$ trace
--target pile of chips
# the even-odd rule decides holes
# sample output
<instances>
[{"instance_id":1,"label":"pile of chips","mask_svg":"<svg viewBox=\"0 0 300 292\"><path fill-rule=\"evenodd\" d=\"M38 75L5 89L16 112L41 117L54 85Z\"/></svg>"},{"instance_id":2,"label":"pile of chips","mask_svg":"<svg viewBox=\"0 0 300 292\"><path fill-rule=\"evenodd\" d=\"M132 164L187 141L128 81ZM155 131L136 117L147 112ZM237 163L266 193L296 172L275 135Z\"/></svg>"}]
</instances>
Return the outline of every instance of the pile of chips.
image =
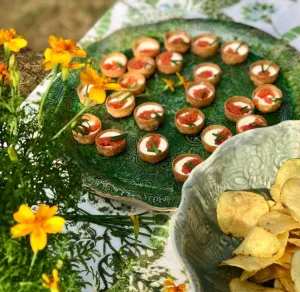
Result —
<instances>
[{"instance_id":1,"label":"pile of chips","mask_svg":"<svg viewBox=\"0 0 300 292\"><path fill-rule=\"evenodd\" d=\"M241 277L232 279L229 286L231 292L250 292L255 291L278 292L300 292L300 159L291 159L284 163L279 170L274 183L270 190L273 200L266 200L260 195L255 193L243 191L232 191L222 193L219 199L217 207L217 218L220 229L226 234L230 234L235 237L243 237L244 239L238 248L233 251L233 258L221 262L221 266L226 265L235 266L243 269ZM274 288L264 287L264 283L268 282L274 279Z\"/></svg>"}]
</instances>

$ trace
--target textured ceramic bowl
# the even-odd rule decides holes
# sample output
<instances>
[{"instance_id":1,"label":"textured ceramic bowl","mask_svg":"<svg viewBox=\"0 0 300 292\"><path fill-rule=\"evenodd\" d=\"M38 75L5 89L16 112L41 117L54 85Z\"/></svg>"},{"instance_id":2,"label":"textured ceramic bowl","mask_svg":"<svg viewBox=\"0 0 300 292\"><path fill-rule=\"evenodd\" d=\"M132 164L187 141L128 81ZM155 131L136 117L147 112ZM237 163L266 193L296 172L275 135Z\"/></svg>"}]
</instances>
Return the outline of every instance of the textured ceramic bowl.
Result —
<instances>
[{"instance_id":1,"label":"textured ceramic bowl","mask_svg":"<svg viewBox=\"0 0 300 292\"><path fill-rule=\"evenodd\" d=\"M232 278L241 274L241 270L233 267L217 267L218 263L225 259L230 258L233 251L241 241L222 233L218 226L216 216L216 204L221 193L226 190L269 189L273 182L277 171L281 164L291 158L300 157L300 121L286 121L272 127L255 129L235 136L225 142L205 161L194 169L189 178L184 185L182 191L182 199L177 213L172 222L172 236L175 249L189 277L193 292L222 292L229 291L229 282Z\"/></svg>"}]
</instances>

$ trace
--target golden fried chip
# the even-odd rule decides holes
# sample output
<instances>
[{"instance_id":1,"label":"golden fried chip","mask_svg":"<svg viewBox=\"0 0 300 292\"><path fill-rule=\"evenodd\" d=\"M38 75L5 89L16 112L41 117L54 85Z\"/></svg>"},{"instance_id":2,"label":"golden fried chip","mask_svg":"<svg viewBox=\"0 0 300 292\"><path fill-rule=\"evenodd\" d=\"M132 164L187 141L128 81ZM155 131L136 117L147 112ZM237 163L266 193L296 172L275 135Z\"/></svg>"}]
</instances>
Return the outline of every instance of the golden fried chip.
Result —
<instances>
[{"instance_id":1,"label":"golden fried chip","mask_svg":"<svg viewBox=\"0 0 300 292\"><path fill-rule=\"evenodd\" d=\"M290 253L286 251L285 251L282 257L277 261L275 262L278 263L283 263L290 264L291 262L292 257L292 253Z\"/></svg>"},{"instance_id":2,"label":"golden fried chip","mask_svg":"<svg viewBox=\"0 0 300 292\"><path fill-rule=\"evenodd\" d=\"M222 193L218 201L217 208L217 218L220 229L226 234L231 234L236 237L245 237L248 233L252 227L256 225L260 217L269 211L269 208L266 200L260 195L254 193L241 191L233 191L231 192L226 192Z\"/></svg>"},{"instance_id":3,"label":"golden fried chip","mask_svg":"<svg viewBox=\"0 0 300 292\"><path fill-rule=\"evenodd\" d=\"M231 280L229 284L230 290L230 292L255 292L259 291L264 292L284 292L284 290L272 288L269 288L256 284L246 281L242 282L239 278L235 278Z\"/></svg>"},{"instance_id":4,"label":"golden fried chip","mask_svg":"<svg viewBox=\"0 0 300 292\"><path fill-rule=\"evenodd\" d=\"M247 256L239 255L232 258L228 260L223 261L220 265L221 266L226 265L235 266L243 269L249 272L259 271L260 270L269 266L279 260L284 254L286 245L287 245L288 236L288 232L284 232L286 233L280 234L277 236L280 242L281 246L277 254L269 258L260 258L251 256Z\"/></svg>"},{"instance_id":5,"label":"golden fried chip","mask_svg":"<svg viewBox=\"0 0 300 292\"><path fill-rule=\"evenodd\" d=\"M286 291L284 287L281 283L279 279L275 279L274 284L274 288L280 289L284 291Z\"/></svg>"},{"instance_id":6,"label":"golden fried chip","mask_svg":"<svg viewBox=\"0 0 300 292\"><path fill-rule=\"evenodd\" d=\"M279 277L279 279L281 283L284 287L287 292L297 292L295 288L295 285L290 275L283 277Z\"/></svg>"},{"instance_id":7,"label":"golden fried chip","mask_svg":"<svg viewBox=\"0 0 300 292\"><path fill-rule=\"evenodd\" d=\"M263 283L276 278L288 276L290 271L278 265L274 264L271 265L259 271L254 275L249 280L255 283Z\"/></svg>"},{"instance_id":8,"label":"golden fried chip","mask_svg":"<svg viewBox=\"0 0 300 292\"><path fill-rule=\"evenodd\" d=\"M277 235L293 229L300 228L300 225L292 216L284 214L278 211L272 211L265 214L259 219L258 226L259 226Z\"/></svg>"},{"instance_id":9,"label":"golden fried chip","mask_svg":"<svg viewBox=\"0 0 300 292\"><path fill-rule=\"evenodd\" d=\"M276 235L260 227L254 226L250 231L238 248L233 252L233 255L241 255L257 257L262 258L268 258L274 255L280 250L281 244Z\"/></svg>"},{"instance_id":10,"label":"golden fried chip","mask_svg":"<svg viewBox=\"0 0 300 292\"><path fill-rule=\"evenodd\" d=\"M300 251L298 251L293 254L291 265L291 276L295 286L295 291L298 292L300 291Z\"/></svg>"},{"instance_id":11,"label":"golden fried chip","mask_svg":"<svg viewBox=\"0 0 300 292\"><path fill-rule=\"evenodd\" d=\"M290 233L296 236L299 236L300 238L300 230L298 229L296 230L292 230Z\"/></svg>"},{"instance_id":12,"label":"golden fried chip","mask_svg":"<svg viewBox=\"0 0 300 292\"><path fill-rule=\"evenodd\" d=\"M276 202L280 202L281 200L281 196L280 194L283 186L286 181L291 178L300 178L300 159L290 159L281 165L276 176L275 181L270 190L270 193L272 197Z\"/></svg>"},{"instance_id":13,"label":"golden fried chip","mask_svg":"<svg viewBox=\"0 0 300 292\"><path fill-rule=\"evenodd\" d=\"M275 206L277 204L272 200L267 200L268 205L271 211L271 208Z\"/></svg>"},{"instance_id":14,"label":"golden fried chip","mask_svg":"<svg viewBox=\"0 0 300 292\"><path fill-rule=\"evenodd\" d=\"M270 211L277 211L284 214L290 215L287 209L283 207L285 206L281 205L283 204L279 202L276 202L275 205L273 205L270 209Z\"/></svg>"},{"instance_id":15,"label":"golden fried chip","mask_svg":"<svg viewBox=\"0 0 300 292\"><path fill-rule=\"evenodd\" d=\"M244 270L240 277L241 282L242 281L245 281L249 278L256 274L257 273L256 271L252 272L249 272Z\"/></svg>"},{"instance_id":16,"label":"golden fried chip","mask_svg":"<svg viewBox=\"0 0 300 292\"><path fill-rule=\"evenodd\" d=\"M289 238L288 241L289 242L295 245L295 246L300 247L300 239L296 238Z\"/></svg>"},{"instance_id":17,"label":"golden fried chip","mask_svg":"<svg viewBox=\"0 0 300 292\"><path fill-rule=\"evenodd\" d=\"M300 222L300 178L291 178L287 180L283 186L281 193L281 199L282 203L288 210L294 219Z\"/></svg>"}]
</instances>

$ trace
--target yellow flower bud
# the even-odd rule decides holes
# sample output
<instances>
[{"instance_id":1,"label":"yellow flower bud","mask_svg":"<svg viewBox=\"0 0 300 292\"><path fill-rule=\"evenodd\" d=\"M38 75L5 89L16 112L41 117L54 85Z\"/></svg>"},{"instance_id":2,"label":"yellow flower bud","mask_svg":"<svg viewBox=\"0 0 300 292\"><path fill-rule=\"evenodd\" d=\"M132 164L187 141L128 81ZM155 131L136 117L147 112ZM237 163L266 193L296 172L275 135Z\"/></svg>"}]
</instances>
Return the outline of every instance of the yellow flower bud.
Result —
<instances>
[{"instance_id":1,"label":"yellow flower bud","mask_svg":"<svg viewBox=\"0 0 300 292\"><path fill-rule=\"evenodd\" d=\"M15 163L18 162L18 156L16 151L14 147L14 145L10 145L7 150L10 160Z\"/></svg>"},{"instance_id":2,"label":"yellow flower bud","mask_svg":"<svg viewBox=\"0 0 300 292\"><path fill-rule=\"evenodd\" d=\"M68 79L69 77L69 69L67 68L62 68L62 79L65 83Z\"/></svg>"},{"instance_id":3,"label":"yellow flower bud","mask_svg":"<svg viewBox=\"0 0 300 292\"><path fill-rule=\"evenodd\" d=\"M63 266L63 261L61 260L57 260L56 264L56 268L59 269L61 269Z\"/></svg>"},{"instance_id":4,"label":"yellow flower bud","mask_svg":"<svg viewBox=\"0 0 300 292\"><path fill-rule=\"evenodd\" d=\"M9 67L10 69L13 68L15 61L15 54L13 54L10 56L9 63Z\"/></svg>"}]
</instances>

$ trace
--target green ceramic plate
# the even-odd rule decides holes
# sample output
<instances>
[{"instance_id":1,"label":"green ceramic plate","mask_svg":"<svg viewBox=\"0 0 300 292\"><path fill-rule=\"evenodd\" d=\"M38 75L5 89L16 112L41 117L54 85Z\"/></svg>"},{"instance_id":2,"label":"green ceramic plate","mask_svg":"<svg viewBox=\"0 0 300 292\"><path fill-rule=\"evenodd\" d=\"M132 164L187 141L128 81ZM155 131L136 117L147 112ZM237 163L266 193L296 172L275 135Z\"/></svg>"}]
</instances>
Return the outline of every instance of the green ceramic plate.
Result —
<instances>
[{"instance_id":1,"label":"green ceramic plate","mask_svg":"<svg viewBox=\"0 0 300 292\"><path fill-rule=\"evenodd\" d=\"M173 120L175 112L184 107L189 107L185 100L185 92L183 88L177 88L172 94L170 91L160 94L164 86L161 78L167 76L156 72L153 77L147 82L147 91L153 98L137 98L137 104L151 100L161 103L165 110L165 123L157 132L167 137L170 145L170 157L156 165L151 165L142 161L137 154L136 144L139 139L147 133L138 128L133 117L121 119L114 119L106 112L105 105L100 105L93 108L91 112L102 119L104 129L117 128L129 133L127 150L115 158L107 158L98 154L95 146L87 146L79 145L70 134L69 142L72 147L71 156L83 169L86 184L96 190L99 194L134 200L138 200L157 208L169 208L178 206L181 198L181 189L182 185L174 180L171 167L171 161L178 155L184 153L195 153L205 159L210 155L203 148L199 136L188 137L179 133L175 127ZM128 58L132 57L131 47L134 42L141 37L148 36L156 38L162 43L164 32L175 29L183 29L193 36L206 32L211 32L219 36L222 42L240 39L247 42L251 50L248 60L242 65L230 66L223 63L219 54L215 57L204 59L189 52L184 55L184 64L182 73L187 80L192 80L192 73L195 66L205 61L217 63L221 67L223 74L221 81L216 89L216 99L212 105L202 109L205 116L205 127L214 124L222 124L235 133L235 124L227 120L223 111L223 104L230 96L239 95L250 97L255 88L249 78L248 68L251 63L259 59L266 58L275 61L281 68L280 74L276 84L283 92L283 102L279 112L263 115L270 126L285 120L300 118L300 69L299 56L296 51L284 42L256 29L238 23L224 22L213 20L180 20L176 19L160 23L123 29L96 43L87 48L88 55L92 58L94 64L98 65L102 57L109 52L123 51ZM79 72L72 74L69 83L70 101L63 106L72 108L73 115L79 109L80 105L76 90L80 83L79 78ZM48 102L47 109L53 109L61 97L62 91L62 80L57 80L51 92ZM70 117L68 112L61 122L63 123ZM170 78L177 82L177 77L173 74Z\"/></svg>"}]
</instances>

